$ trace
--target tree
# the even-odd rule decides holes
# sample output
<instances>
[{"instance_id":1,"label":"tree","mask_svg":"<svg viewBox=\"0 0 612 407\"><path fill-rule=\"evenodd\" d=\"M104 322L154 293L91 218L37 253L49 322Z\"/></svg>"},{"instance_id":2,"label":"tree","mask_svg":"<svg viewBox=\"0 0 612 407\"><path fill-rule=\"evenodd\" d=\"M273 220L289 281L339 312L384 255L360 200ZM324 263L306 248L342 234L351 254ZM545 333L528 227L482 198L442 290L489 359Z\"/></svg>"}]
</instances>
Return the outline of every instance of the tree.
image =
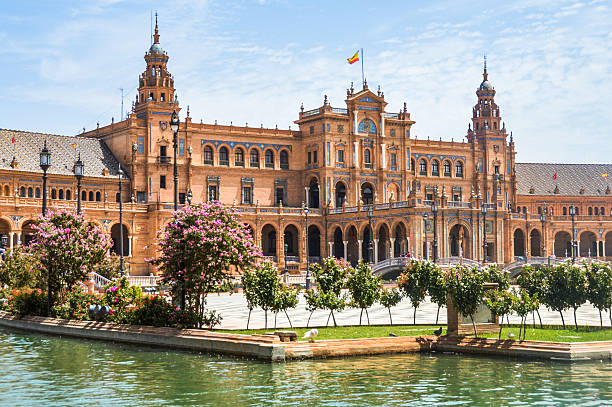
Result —
<instances>
[{"instance_id":1,"label":"tree","mask_svg":"<svg viewBox=\"0 0 612 407\"><path fill-rule=\"evenodd\" d=\"M597 263L591 263L591 265L587 270L588 289L587 294L588 301L599 310L600 320L600 325L603 326L602 315L602 310L609 309L612 307L612 269L608 263L599 264ZM612 313L610 313L610 322L612 326Z\"/></svg>"},{"instance_id":2,"label":"tree","mask_svg":"<svg viewBox=\"0 0 612 407\"><path fill-rule=\"evenodd\" d=\"M512 294L515 298L513 302L513 311L517 313L521 317L521 321L519 333L519 340L521 340L521 330L522 332L522 340L524 340L526 335L526 317L528 313L534 310L539 308L539 301L536 296L530 296L528 292L524 289L520 289L517 295L517 293Z\"/></svg>"},{"instance_id":3,"label":"tree","mask_svg":"<svg viewBox=\"0 0 612 407\"><path fill-rule=\"evenodd\" d=\"M255 271L255 279L257 290L257 304L264 310L265 316L265 330L268 327L267 322L268 310L273 310L276 304L280 281L277 268L269 261L264 261L256 266Z\"/></svg>"},{"instance_id":4,"label":"tree","mask_svg":"<svg viewBox=\"0 0 612 407\"><path fill-rule=\"evenodd\" d=\"M87 274L94 271L100 265L104 263L105 257L112 246L111 240L107 233L93 222L86 221L82 215L66 211L61 211L54 213L50 211L46 217L39 218L33 225L35 232L34 237L29 246L29 251L39 259L41 272L47 282L48 312L50 315L55 297L61 297L65 290L69 291L80 281L84 280Z\"/></svg>"},{"instance_id":5,"label":"tree","mask_svg":"<svg viewBox=\"0 0 612 407\"><path fill-rule=\"evenodd\" d=\"M286 310L297 307L299 300L298 296L299 288L295 289L280 284L280 286L277 292L276 300L273 309L272 309L275 313L275 328L276 326L276 316L279 312L283 311L287 318L291 328L293 328L291 321Z\"/></svg>"},{"instance_id":6,"label":"tree","mask_svg":"<svg viewBox=\"0 0 612 407\"><path fill-rule=\"evenodd\" d=\"M569 308L566 290L569 284L567 269L568 263L561 263L551 267L545 266L541 267L544 277L543 282L543 301L547 308L559 312L562 320L563 327L565 330L565 324L562 312L563 311Z\"/></svg>"},{"instance_id":7,"label":"tree","mask_svg":"<svg viewBox=\"0 0 612 407\"><path fill-rule=\"evenodd\" d=\"M246 328L248 331L252 310L258 306L259 299L258 296L257 280L256 273L250 270L246 270L240 279L242 279L243 291L247 304L249 311Z\"/></svg>"},{"instance_id":8,"label":"tree","mask_svg":"<svg viewBox=\"0 0 612 407\"><path fill-rule=\"evenodd\" d=\"M510 288L509 273L500 269L497 265L493 264L482 267L485 274L485 282L492 283L496 283L498 291L505 291Z\"/></svg>"},{"instance_id":9,"label":"tree","mask_svg":"<svg viewBox=\"0 0 612 407\"><path fill-rule=\"evenodd\" d=\"M365 310L369 326L370 323L367 308L371 307L380 297L381 284L380 277L373 274L370 266L361 260L355 269L350 269L347 284L352 300L352 302L356 308L361 308L360 319L360 326L362 323L362 317L364 310Z\"/></svg>"},{"instance_id":10,"label":"tree","mask_svg":"<svg viewBox=\"0 0 612 407\"><path fill-rule=\"evenodd\" d=\"M452 268L448 277L447 284L448 291L451 296L453 304L457 312L465 315L469 315L472 321L475 336L477 337L477 331L473 316L482 301L484 290L484 286L485 274L474 267L470 269L464 266L457 266Z\"/></svg>"},{"instance_id":11,"label":"tree","mask_svg":"<svg viewBox=\"0 0 612 407\"><path fill-rule=\"evenodd\" d=\"M173 213L171 221L163 227L158 236L159 257L149 260L161 272L162 284L167 285L174 299L181 298L181 303L193 308L203 317L207 294L215 291L217 286L230 278L232 269L240 273L251 268L255 260L263 254L256 245L247 227L238 221L238 213L231 209L224 207L220 202L186 205Z\"/></svg>"},{"instance_id":12,"label":"tree","mask_svg":"<svg viewBox=\"0 0 612 407\"><path fill-rule=\"evenodd\" d=\"M432 302L438 305L436 317L436 326L438 323L440 307L447 305L447 285L446 283L447 273L443 271L436 265L432 263L432 267L430 267L428 275L427 290L430 296Z\"/></svg>"},{"instance_id":13,"label":"tree","mask_svg":"<svg viewBox=\"0 0 612 407\"><path fill-rule=\"evenodd\" d=\"M388 309L390 320L390 324L393 325L391 313L391 308L397 305L401 301L402 297L400 293L397 289L393 288L394 289L382 289L380 294L380 298L379 300L380 304Z\"/></svg>"},{"instance_id":14,"label":"tree","mask_svg":"<svg viewBox=\"0 0 612 407\"><path fill-rule=\"evenodd\" d=\"M414 308L413 319L413 323L416 324L416 313L420 304L425 298L427 290L428 275L427 271L431 268L427 265L431 262L425 261L421 262L414 260L413 259L407 266L405 272L398 277L397 283L399 288L410 300Z\"/></svg>"},{"instance_id":15,"label":"tree","mask_svg":"<svg viewBox=\"0 0 612 407\"><path fill-rule=\"evenodd\" d=\"M521 272L517 278L517 282L521 288L525 289L531 297L536 296L539 298L544 298L544 284L545 276L549 270L548 266L537 270L531 265L526 265L522 267ZM541 329L543 326L541 316L538 309L534 311L538 314ZM534 326L535 328L535 321Z\"/></svg>"},{"instance_id":16,"label":"tree","mask_svg":"<svg viewBox=\"0 0 612 407\"><path fill-rule=\"evenodd\" d=\"M30 253L26 247L22 246L18 246L4 254L4 258L0 263L0 286L7 286L12 289L43 288L46 284L40 271L40 267L38 258Z\"/></svg>"},{"instance_id":17,"label":"tree","mask_svg":"<svg viewBox=\"0 0 612 407\"><path fill-rule=\"evenodd\" d=\"M346 305L346 296L341 294L348 271L337 264L336 259L332 257L324 258L323 267L317 263L310 266L310 270L315 279L318 289L315 293L311 290L306 291L307 309L312 313L317 309L326 309L330 311L328 322L330 317L333 319L334 326L337 326L334 311L340 312Z\"/></svg>"},{"instance_id":18,"label":"tree","mask_svg":"<svg viewBox=\"0 0 612 407\"><path fill-rule=\"evenodd\" d=\"M573 308L575 326L578 330L577 318L576 313L578 308L587 301L587 278L585 269L586 265L581 266L568 263L566 269L568 274L567 279L568 285L565 292L568 305Z\"/></svg>"},{"instance_id":19,"label":"tree","mask_svg":"<svg viewBox=\"0 0 612 407\"><path fill-rule=\"evenodd\" d=\"M502 291L498 290L488 290L485 294L484 300L486 304L489 308L496 316L500 317L500 328L498 336L498 339L501 339L501 335L503 326L503 317L511 312L513 309L515 298L513 294L505 290Z\"/></svg>"}]
</instances>

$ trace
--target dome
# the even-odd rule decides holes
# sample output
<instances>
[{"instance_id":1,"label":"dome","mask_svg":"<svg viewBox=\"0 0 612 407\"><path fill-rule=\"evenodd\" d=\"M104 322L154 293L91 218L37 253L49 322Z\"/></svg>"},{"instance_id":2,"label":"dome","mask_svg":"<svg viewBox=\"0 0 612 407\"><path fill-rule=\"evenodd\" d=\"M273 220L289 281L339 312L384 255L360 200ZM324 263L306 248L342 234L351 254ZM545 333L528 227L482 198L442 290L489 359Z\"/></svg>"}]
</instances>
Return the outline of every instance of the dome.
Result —
<instances>
[{"instance_id":1,"label":"dome","mask_svg":"<svg viewBox=\"0 0 612 407\"><path fill-rule=\"evenodd\" d=\"M150 47L149 52L150 54L161 55L165 54L163 49L159 43L155 43Z\"/></svg>"},{"instance_id":2,"label":"dome","mask_svg":"<svg viewBox=\"0 0 612 407\"><path fill-rule=\"evenodd\" d=\"M484 80L481 84L479 88L479 90L492 90L493 87L492 86L488 80Z\"/></svg>"}]
</instances>

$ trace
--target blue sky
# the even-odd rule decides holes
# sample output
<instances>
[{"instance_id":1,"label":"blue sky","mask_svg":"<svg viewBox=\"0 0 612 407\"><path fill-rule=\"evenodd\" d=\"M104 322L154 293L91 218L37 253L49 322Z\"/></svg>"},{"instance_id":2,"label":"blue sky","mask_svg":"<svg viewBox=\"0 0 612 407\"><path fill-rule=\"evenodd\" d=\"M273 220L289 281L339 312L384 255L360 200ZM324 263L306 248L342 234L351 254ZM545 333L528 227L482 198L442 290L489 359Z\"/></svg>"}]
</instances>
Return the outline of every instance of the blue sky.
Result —
<instances>
[{"instance_id":1,"label":"blue sky","mask_svg":"<svg viewBox=\"0 0 612 407\"><path fill-rule=\"evenodd\" d=\"M125 89L127 110L136 94L137 78L145 67L143 56L150 44L150 10L159 12L161 43L170 56L169 64L182 108L189 105L193 120L255 126L294 128L301 102L308 109L320 106L326 93L333 106L341 107L351 81L360 83L361 67L345 62L360 47L365 49L366 75L370 89L380 85L388 102L388 111L397 112L405 101L416 123L412 132L419 138L463 140L481 77L483 53L488 55L489 78L497 92L496 100L508 130L513 130L520 162L612 162L612 4L608 1L521 0L512 2L468 1L399 1L395 2L351 1L194 1L148 2L111 0L73 1L0 2L0 73L2 93L0 127L71 135L121 117L120 87Z\"/></svg>"}]
</instances>

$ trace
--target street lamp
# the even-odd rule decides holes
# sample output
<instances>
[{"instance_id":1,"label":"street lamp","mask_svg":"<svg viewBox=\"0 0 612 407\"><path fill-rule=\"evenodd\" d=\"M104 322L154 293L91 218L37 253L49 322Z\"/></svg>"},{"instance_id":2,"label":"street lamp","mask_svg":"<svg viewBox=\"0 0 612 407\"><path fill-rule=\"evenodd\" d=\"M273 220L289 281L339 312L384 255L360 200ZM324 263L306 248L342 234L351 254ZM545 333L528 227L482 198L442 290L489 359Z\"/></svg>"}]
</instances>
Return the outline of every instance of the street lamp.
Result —
<instances>
[{"instance_id":1,"label":"street lamp","mask_svg":"<svg viewBox=\"0 0 612 407\"><path fill-rule=\"evenodd\" d=\"M124 275L125 268L124 267L124 246L123 227L122 217L123 213L122 204L123 199L122 198L122 177L124 176L124 172L119 164L118 174L119 182L118 186L119 190L119 212L120 240L119 244L120 256L120 269L121 275Z\"/></svg>"},{"instance_id":2,"label":"street lamp","mask_svg":"<svg viewBox=\"0 0 612 407\"><path fill-rule=\"evenodd\" d=\"M431 207L433 214L434 219L433 230L434 234L433 243L433 262L436 263L438 259L438 249L437 228L437 220L438 206L436 200L434 200L431 206Z\"/></svg>"},{"instance_id":3,"label":"street lamp","mask_svg":"<svg viewBox=\"0 0 612 407\"><path fill-rule=\"evenodd\" d=\"M544 239L545 234L545 230L546 212L547 208L545 206L540 214L540 219L542 226L542 240L541 244L542 248L542 256L545 256L545 237Z\"/></svg>"},{"instance_id":4,"label":"street lamp","mask_svg":"<svg viewBox=\"0 0 612 407\"><path fill-rule=\"evenodd\" d=\"M369 262L373 264L375 259L374 260L373 249L373 236L372 221L373 213L372 208L373 210L373 204L368 205L367 214L369 225L369 230L370 232L368 244L368 258Z\"/></svg>"},{"instance_id":5,"label":"street lamp","mask_svg":"<svg viewBox=\"0 0 612 407\"><path fill-rule=\"evenodd\" d=\"M569 208L569 212L571 217L572 227L572 237L571 248L572 264L574 264L576 255L576 248L577 244L575 238L575 225L576 207L572 204Z\"/></svg>"},{"instance_id":6,"label":"street lamp","mask_svg":"<svg viewBox=\"0 0 612 407\"><path fill-rule=\"evenodd\" d=\"M170 123L170 127L173 132L173 154L174 162L173 160L174 180L174 210L177 211L178 209L178 172L177 161L178 139L178 133L180 121L176 110L174 110L171 117Z\"/></svg>"},{"instance_id":7,"label":"street lamp","mask_svg":"<svg viewBox=\"0 0 612 407\"><path fill-rule=\"evenodd\" d=\"M483 245L482 243L483 251L483 263L487 263L488 246L487 242L486 233L486 220L487 208L486 203L483 202L482 205L481 210L483 218Z\"/></svg>"},{"instance_id":8,"label":"street lamp","mask_svg":"<svg viewBox=\"0 0 612 407\"><path fill-rule=\"evenodd\" d=\"M191 205L193 197L193 194L191 189L188 189L186 196L187 203L190 205Z\"/></svg>"},{"instance_id":9,"label":"street lamp","mask_svg":"<svg viewBox=\"0 0 612 407\"><path fill-rule=\"evenodd\" d=\"M51 163L50 158L51 160L51 154L47 147L46 141L45 139L43 148L40 152L40 167L43 172L43 198L42 213L45 217L47 213L47 172L50 167Z\"/></svg>"},{"instance_id":10,"label":"street lamp","mask_svg":"<svg viewBox=\"0 0 612 407\"><path fill-rule=\"evenodd\" d=\"M307 264L306 273L306 290L310 289L310 282L309 259L309 254L308 249L309 251L308 226L308 217L309 209L307 205L303 202L302 203L302 210L303 210L305 214L306 230L306 238L305 242L306 254L306 266Z\"/></svg>"},{"instance_id":11,"label":"street lamp","mask_svg":"<svg viewBox=\"0 0 612 407\"><path fill-rule=\"evenodd\" d=\"M77 214L81 214L81 182L84 175L84 164L81 158L79 153L78 159L74 165L74 174L77 180Z\"/></svg>"},{"instance_id":12,"label":"street lamp","mask_svg":"<svg viewBox=\"0 0 612 407\"><path fill-rule=\"evenodd\" d=\"M428 217L429 217L427 213L423 214L424 225L425 243L425 259L428 260L428 248L427 229L427 225Z\"/></svg>"},{"instance_id":13,"label":"street lamp","mask_svg":"<svg viewBox=\"0 0 612 407\"><path fill-rule=\"evenodd\" d=\"M287 274L288 272L287 261L288 245L286 242L284 245L284 274Z\"/></svg>"}]
</instances>

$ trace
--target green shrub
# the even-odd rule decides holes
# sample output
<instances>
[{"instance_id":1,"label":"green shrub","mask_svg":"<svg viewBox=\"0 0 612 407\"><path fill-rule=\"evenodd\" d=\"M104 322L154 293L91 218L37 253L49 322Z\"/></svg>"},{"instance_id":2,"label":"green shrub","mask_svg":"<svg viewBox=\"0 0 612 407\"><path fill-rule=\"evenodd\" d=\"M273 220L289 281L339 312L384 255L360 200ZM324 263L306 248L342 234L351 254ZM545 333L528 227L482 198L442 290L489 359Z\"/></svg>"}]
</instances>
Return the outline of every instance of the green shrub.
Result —
<instances>
[{"instance_id":1,"label":"green shrub","mask_svg":"<svg viewBox=\"0 0 612 407\"><path fill-rule=\"evenodd\" d=\"M128 279L124 276L108 284L104 287L103 302L112 308L111 320L118 322L125 320L124 314L128 306L139 303L139 302L142 297L142 290L137 286L130 286Z\"/></svg>"},{"instance_id":2,"label":"green shrub","mask_svg":"<svg viewBox=\"0 0 612 407\"><path fill-rule=\"evenodd\" d=\"M118 314L115 318L117 322L135 325L143 325L161 327L190 328L197 328L200 324L200 318L198 313L191 309L181 310L172 305L163 296L146 296L141 298L135 303L127 306L124 312ZM207 313L204 317L203 325L210 326L214 326L220 322L220 317L215 314Z\"/></svg>"},{"instance_id":3,"label":"green shrub","mask_svg":"<svg viewBox=\"0 0 612 407\"><path fill-rule=\"evenodd\" d=\"M47 293L39 289L27 289L25 290L13 290L8 299L8 308L10 312L20 317L20 318L27 315L36 316L45 316L47 313Z\"/></svg>"},{"instance_id":4,"label":"green shrub","mask_svg":"<svg viewBox=\"0 0 612 407\"><path fill-rule=\"evenodd\" d=\"M56 317L64 319L86 320L90 320L88 313L89 306L100 303L100 299L96 295L87 293L77 288L66 293L65 299L54 307L54 312Z\"/></svg>"}]
</instances>

